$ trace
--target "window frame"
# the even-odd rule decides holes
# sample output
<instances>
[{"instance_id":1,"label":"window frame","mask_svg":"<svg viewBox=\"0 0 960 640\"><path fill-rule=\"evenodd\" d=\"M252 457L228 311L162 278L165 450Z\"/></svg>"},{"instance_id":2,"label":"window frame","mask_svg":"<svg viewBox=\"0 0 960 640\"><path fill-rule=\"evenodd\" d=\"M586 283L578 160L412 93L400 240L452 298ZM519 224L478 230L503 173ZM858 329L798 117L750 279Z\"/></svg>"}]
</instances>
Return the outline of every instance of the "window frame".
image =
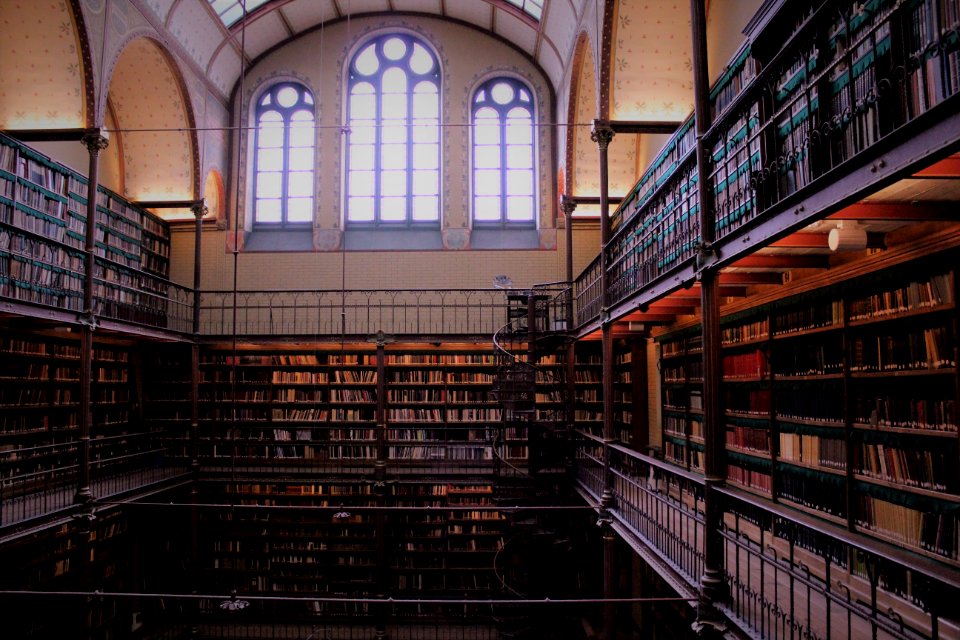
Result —
<instances>
[{"instance_id":1,"label":"window frame","mask_svg":"<svg viewBox=\"0 0 960 640\"><path fill-rule=\"evenodd\" d=\"M368 230L394 229L439 230L443 219L443 175L442 170L443 124L442 101L443 75L440 59L432 45L418 35L404 31L391 30L375 34L359 43L346 63L344 112L347 132L344 147L343 174L343 220L345 229ZM383 130L383 77L389 69L402 69L407 82L406 92L405 147L405 214L403 220L382 220L381 209L383 170L382 164ZM424 81L431 81L436 88L437 152L436 162L437 192L437 217L433 220L417 220L413 218L414 146L413 136L414 122L417 118L414 109L415 86ZM351 142L352 108L351 100L354 86L367 82L373 85L374 107L373 176L374 180L373 195L374 207L372 220L351 220L350 215ZM369 75L361 75L355 71L355 62L370 46L374 46L378 62L378 69ZM433 67L426 73L418 74L409 66L415 43L423 48L433 61ZM397 37L407 44L408 51L396 61L389 59L383 52L383 43Z\"/></svg>"},{"instance_id":2,"label":"window frame","mask_svg":"<svg viewBox=\"0 0 960 640\"><path fill-rule=\"evenodd\" d=\"M472 228L480 230L485 229L511 229L526 230L539 228L539 130L536 124L537 112L536 95L529 84L523 79L509 75L497 75L486 79L477 85L470 94L469 113L471 132L469 147L470 195L470 219ZM533 182L532 189L532 218L528 220L509 220L507 216L508 197L507 184L508 169L507 130L506 123L509 112L519 106L527 108L530 114L532 139L530 143ZM491 108L499 112L498 125L500 133L500 165L499 169L501 194L500 215L499 220L478 220L476 216L476 184L477 180L476 153L477 146L476 131L476 113L483 108ZM501 105L492 99L488 98L478 107L477 102L477 95L484 90L489 97L492 87L502 82L509 83L517 94L512 101ZM519 90L524 90L530 97L529 103L522 102L519 97Z\"/></svg>"},{"instance_id":3,"label":"window frame","mask_svg":"<svg viewBox=\"0 0 960 640\"><path fill-rule=\"evenodd\" d=\"M313 92L302 82L295 80L283 80L271 84L258 93L253 111L253 162L251 195L252 207L252 227L256 230L300 230L313 228L317 213L317 184L316 165L318 148L316 137L317 107ZM290 221L288 216L289 182L290 177L289 158L291 133L294 113L304 110L309 111L312 118L314 134L311 141L313 161L310 168L311 197L312 203L310 221ZM258 192L260 169L259 162L261 123L261 115L268 111L275 111L281 115L283 126L283 144L280 148L282 158L280 194L280 221L263 221L259 219ZM277 93L288 87L296 90L299 95L297 102L288 108L277 103ZM269 95L272 103L264 106L263 101Z\"/></svg>"}]
</instances>

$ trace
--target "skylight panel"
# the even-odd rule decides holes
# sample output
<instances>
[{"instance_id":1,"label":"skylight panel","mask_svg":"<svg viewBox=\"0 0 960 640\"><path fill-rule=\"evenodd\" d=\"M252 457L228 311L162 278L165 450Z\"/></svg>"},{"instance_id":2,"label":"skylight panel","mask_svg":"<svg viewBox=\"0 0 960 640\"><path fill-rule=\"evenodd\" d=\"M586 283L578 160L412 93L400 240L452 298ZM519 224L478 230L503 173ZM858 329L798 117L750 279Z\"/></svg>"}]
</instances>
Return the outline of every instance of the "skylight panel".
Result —
<instances>
[{"instance_id":1,"label":"skylight panel","mask_svg":"<svg viewBox=\"0 0 960 640\"><path fill-rule=\"evenodd\" d=\"M542 17L544 0L508 0L509 3L519 8L532 17L538 20Z\"/></svg>"},{"instance_id":2,"label":"skylight panel","mask_svg":"<svg viewBox=\"0 0 960 640\"><path fill-rule=\"evenodd\" d=\"M209 4L225 26L230 27L240 20L244 14L244 8L247 15L266 3L270 0L236 0L208 0ZM542 0L537 0L537 2L542 2Z\"/></svg>"}]
</instances>

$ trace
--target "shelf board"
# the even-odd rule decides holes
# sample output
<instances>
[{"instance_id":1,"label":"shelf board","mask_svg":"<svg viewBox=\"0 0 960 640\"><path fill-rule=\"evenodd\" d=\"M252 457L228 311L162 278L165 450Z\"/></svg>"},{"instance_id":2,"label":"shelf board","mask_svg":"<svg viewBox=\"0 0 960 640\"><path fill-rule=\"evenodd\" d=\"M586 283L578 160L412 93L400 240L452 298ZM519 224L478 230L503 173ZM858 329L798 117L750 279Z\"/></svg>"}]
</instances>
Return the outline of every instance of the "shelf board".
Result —
<instances>
[{"instance_id":1,"label":"shelf board","mask_svg":"<svg viewBox=\"0 0 960 640\"><path fill-rule=\"evenodd\" d=\"M727 443L725 446L726 450L745 456L751 457L768 461L772 461L772 455L768 450L767 452L743 448L733 445Z\"/></svg>"},{"instance_id":2,"label":"shelf board","mask_svg":"<svg viewBox=\"0 0 960 640\"><path fill-rule=\"evenodd\" d=\"M900 483L871 476L860 473L854 473L854 479L859 482L881 486L942 501L960 504L960 495L948 493L944 490L923 488Z\"/></svg>"},{"instance_id":3,"label":"shelf board","mask_svg":"<svg viewBox=\"0 0 960 640\"><path fill-rule=\"evenodd\" d=\"M809 469L827 474L836 475L846 477L846 472L845 470L822 466L818 463L812 463L804 461L782 458L778 457L776 461L785 465Z\"/></svg>"},{"instance_id":4,"label":"shelf board","mask_svg":"<svg viewBox=\"0 0 960 640\"><path fill-rule=\"evenodd\" d=\"M783 375L773 374L771 379L775 382L804 382L808 381L812 382L826 380L833 380L842 379L845 375L842 373L831 373L827 374L790 375Z\"/></svg>"},{"instance_id":5,"label":"shelf board","mask_svg":"<svg viewBox=\"0 0 960 640\"><path fill-rule=\"evenodd\" d=\"M842 324L832 324L826 326L804 329L798 329L780 333L775 333L772 337L773 341L778 341L802 338L807 336L842 330Z\"/></svg>"},{"instance_id":6,"label":"shelf board","mask_svg":"<svg viewBox=\"0 0 960 640\"><path fill-rule=\"evenodd\" d=\"M762 337L745 340L730 342L722 342L721 347L723 349L733 349L745 347L761 345L767 343L769 339L768 335Z\"/></svg>"},{"instance_id":7,"label":"shelf board","mask_svg":"<svg viewBox=\"0 0 960 640\"><path fill-rule=\"evenodd\" d=\"M951 303L934 306L925 307L876 316L856 320L852 319L848 320L848 327L858 327L877 323L894 321L911 318L922 315L932 314L955 309L955 305Z\"/></svg>"},{"instance_id":8,"label":"shelf board","mask_svg":"<svg viewBox=\"0 0 960 640\"><path fill-rule=\"evenodd\" d=\"M916 369L870 372L856 371L851 373L851 378L856 379L860 378L864 379L879 378L901 378L956 375L956 367L951 367Z\"/></svg>"},{"instance_id":9,"label":"shelf board","mask_svg":"<svg viewBox=\"0 0 960 640\"><path fill-rule=\"evenodd\" d=\"M847 523L845 518L828 513L824 511L809 507L793 500L786 496L778 495L777 499L783 506L797 510L845 527Z\"/></svg>"},{"instance_id":10,"label":"shelf board","mask_svg":"<svg viewBox=\"0 0 960 640\"><path fill-rule=\"evenodd\" d=\"M956 439L958 435L957 430L943 430L919 428L882 426L857 422L852 425L854 429L860 431L885 432L924 437L935 437Z\"/></svg>"},{"instance_id":11,"label":"shelf board","mask_svg":"<svg viewBox=\"0 0 960 640\"><path fill-rule=\"evenodd\" d=\"M775 415L775 421L784 423L809 426L841 429L845 428L845 424L843 421L821 420L790 417Z\"/></svg>"}]
</instances>

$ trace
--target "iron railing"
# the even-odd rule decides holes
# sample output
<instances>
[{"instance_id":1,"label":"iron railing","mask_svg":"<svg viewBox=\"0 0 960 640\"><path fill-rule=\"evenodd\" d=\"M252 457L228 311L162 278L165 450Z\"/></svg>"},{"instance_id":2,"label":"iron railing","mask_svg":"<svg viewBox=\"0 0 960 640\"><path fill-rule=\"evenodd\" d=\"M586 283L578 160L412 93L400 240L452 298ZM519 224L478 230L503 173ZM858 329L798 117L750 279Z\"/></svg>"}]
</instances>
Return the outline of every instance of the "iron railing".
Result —
<instances>
[{"instance_id":1,"label":"iron railing","mask_svg":"<svg viewBox=\"0 0 960 640\"><path fill-rule=\"evenodd\" d=\"M340 597L328 594L311 596L243 594L125 593L106 590L92 595L79 592L0 593L0 609L31 613L8 618L7 629L16 638L69 637L89 628L91 635L158 640L179 640L184 638L234 640L260 639L285 640L365 640L384 637L394 640L502 640L506 638L536 638L544 640L588 640L602 621L605 606L616 615L618 627L627 630L632 609L661 607L673 600L669 598L613 598L605 600L584 595L575 599L533 600L506 597L502 599ZM646 626L649 630L664 623L654 623L652 614ZM57 615L42 615L41 611L57 611Z\"/></svg>"},{"instance_id":2,"label":"iron railing","mask_svg":"<svg viewBox=\"0 0 960 640\"><path fill-rule=\"evenodd\" d=\"M865 540L838 527L735 489L721 489L723 521L720 533L724 542L723 568L730 593L720 607L736 625L752 636L768 638L888 638L895 639L956 637L960 626L954 603L960 596L960 576L956 570L878 542ZM609 512L628 534L649 548L693 588L697 588L703 571L704 526L702 478L616 444L612 446L611 465L614 481L614 502ZM598 500L603 490L602 440L582 433L577 444L577 477L580 488L593 500Z\"/></svg>"},{"instance_id":3,"label":"iron railing","mask_svg":"<svg viewBox=\"0 0 960 640\"><path fill-rule=\"evenodd\" d=\"M381 332L389 336L415 335L420 336L441 335L490 336L505 322L505 303L502 289L418 289L372 290L231 291L205 291L201 293L200 331L204 335L270 335L371 336Z\"/></svg>"},{"instance_id":4,"label":"iron railing","mask_svg":"<svg viewBox=\"0 0 960 640\"><path fill-rule=\"evenodd\" d=\"M12 525L53 514L73 507L79 475L79 441L71 437L60 443L21 447L13 445L0 452L0 527ZM176 457L168 459L165 434L158 432L141 433L96 437L91 441L91 491L99 499L105 499L152 485L186 473L186 464L178 464Z\"/></svg>"}]
</instances>

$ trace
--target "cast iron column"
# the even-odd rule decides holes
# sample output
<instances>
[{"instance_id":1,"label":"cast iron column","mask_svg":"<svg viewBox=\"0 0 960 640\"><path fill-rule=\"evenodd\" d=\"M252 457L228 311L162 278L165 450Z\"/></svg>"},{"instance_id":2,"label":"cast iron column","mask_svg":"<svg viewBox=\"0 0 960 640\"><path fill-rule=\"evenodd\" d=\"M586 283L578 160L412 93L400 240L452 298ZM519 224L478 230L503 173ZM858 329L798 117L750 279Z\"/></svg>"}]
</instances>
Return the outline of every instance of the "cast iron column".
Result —
<instances>
[{"instance_id":1,"label":"cast iron column","mask_svg":"<svg viewBox=\"0 0 960 640\"><path fill-rule=\"evenodd\" d=\"M611 466L612 451L611 446L614 440L613 399L613 352L612 321L610 317L609 268L606 248L611 234L609 213L608 176L608 148L615 131L606 123L595 119L591 139L598 144L600 155L600 166L601 274L600 281L602 348L603 440L603 487L600 504L600 523L603 540L603 564L604 598L613 598L615 562L614 553L614 535L610 526L609 510L613 505L613 476ZM603 638L612 640L614 631L614 607L609 602L604 605Z\"/></svg>"},{"instance_id":2,"label":"cast iron column","mask_svg":"<svg viewBox=\"0 0 960 640\"><path fill-rule=\"evenodd\" d=\"M698 187L698 203L702 241L697 257L697 268L701 286L704 381L703 397L705 450L704 455L705 493L704 571L701 580L696 622L693 627L700 636L719 637L725 629L724 619L716 607L725 599L726 592L723 569L723 540L720 534L722 519L721 495L716 490L725 483L725 456L721 398L722 375L718 269L712 266L714 255L712 244L715 238L709 167L710 157L703 139L711 124L706 43L706 22L704 0L691 0L691 14Z\"/></svg>"},{"instance_id":3,"label":"cast iron column","mask_svg":"<svg viewBox=\"0 0 960 640\"><path fill-rule=\"evenodd\" d=\"M199 345L200 323L200 310L202 217L208 212L202 201L194 204L191 208L195 218L194 274L193 289L193 305L191 357L190 366L191 385L190 430L190 465L192 478L191 491L190 568L192 575L194 594L199 584L200 571L199 562L199 541L200 513L198 508L200 471L199 452L199 413L200 349Z\"/></svg>"},{"instance_id":4,"label":"cast iron column","mask_svg":"<svg viewBox=\"0 0 960 640\"><path fill-rule=\"evenodd\" d=\"M387 499L386 488L386 438L387 420L385 336L381 330L377 335L377 398L376 421L376 459L374 465L373 496L377 507L374 517L376 537L376 568L377 597L384 599L389 589L388 558L385 508ZM374 637L378 640L385 640L389 637L386 631L389 611L386 605L377 603L374 607L375 633Z\"/></svg>"},{"instance_id":5,"label":"cast iron column","mask_svg":"<svg viewBox=\"0 0 960 640\"><path fill-rule=\"evenodd\" d=\"M91 128L81 140L89 153L89 165L85 236L85 260L83 306L79 319L82 326L79 381L80 389L78 484L74 502L81 505L88 505L92 500L90 460L91 456L90 443L93 424L92 399L93 351L93 334L97 324L97 318L94 308L95 274L95 244L97 195L100 152L108 146L108 140L102 135L99 128Z\"/></svg>"},{"instance_id":6,"label":"cast iron column","mask_svg":"<svg viewBox=\"0 0 960 640\"><path fill-rule=\"evenodd\" d=\"M564 195L561 201L561 208L565 215L566 257L566 277L569 288L569 298L567 306L567 332L570 337L567 344L565 367L565 400L564 404L566 428L572 430L574 426L575 370L575 342L572 338L574 330L574 305L573 258L573 245L572 216L577 206L576 202Z\"/></svg>"}]
</instances>

